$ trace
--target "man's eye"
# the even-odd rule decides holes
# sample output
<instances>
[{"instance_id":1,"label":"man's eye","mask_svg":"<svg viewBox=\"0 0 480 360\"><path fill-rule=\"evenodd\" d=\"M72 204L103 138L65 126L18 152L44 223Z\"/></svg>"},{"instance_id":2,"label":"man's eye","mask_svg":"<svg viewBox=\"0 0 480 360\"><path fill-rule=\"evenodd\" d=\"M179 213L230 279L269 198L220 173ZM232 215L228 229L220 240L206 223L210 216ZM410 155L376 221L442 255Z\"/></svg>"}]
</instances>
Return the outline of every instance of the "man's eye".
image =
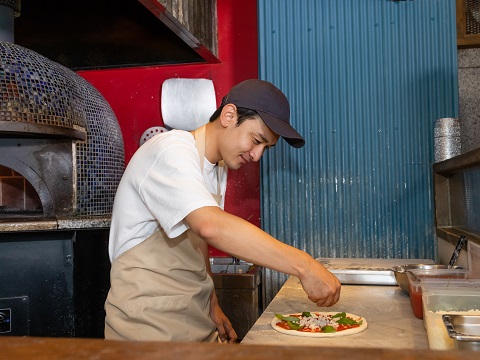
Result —
<instances>
[{"instance_id":1,"label":"man's eye","mask_svg":"<svg viewBox=\"0 0 480 360\"><path fill-rule=\"evenodd\" d=\"M259 139L254 138L254 144L257 145L261 143L261 141L257 140Z\"/></svg>"}]
</instances>

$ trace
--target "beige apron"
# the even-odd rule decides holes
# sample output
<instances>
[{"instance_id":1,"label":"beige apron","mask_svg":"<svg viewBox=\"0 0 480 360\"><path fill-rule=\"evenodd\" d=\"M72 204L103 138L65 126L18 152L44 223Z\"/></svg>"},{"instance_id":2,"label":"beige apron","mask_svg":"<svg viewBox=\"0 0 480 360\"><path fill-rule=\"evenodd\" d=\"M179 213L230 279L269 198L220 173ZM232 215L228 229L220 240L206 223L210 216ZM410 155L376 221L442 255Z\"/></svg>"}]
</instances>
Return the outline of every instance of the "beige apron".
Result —
<instances>
[{"instance_id":1,"label":"beige apron","mask_svg":"<svg viewBox=\"0 0 480 360\"><path fill-rule=\"evenodd\" d=\"M111 271L111 287L105 303L106 316L105 323L105 338L117 340L166 341L216 341L217 337L214 323L209 316L210 306L210 295L214 288L211 277L207 274L204 256L198 247L203 240L189 230L178 237L169 239L161 228L144 241L121 255L113 261ZM202 173L205 147L205 126L195 132L196 144L200 157ZM219 184L215 197L218 202L221 197Z\"/></svg>"}]
</instances>

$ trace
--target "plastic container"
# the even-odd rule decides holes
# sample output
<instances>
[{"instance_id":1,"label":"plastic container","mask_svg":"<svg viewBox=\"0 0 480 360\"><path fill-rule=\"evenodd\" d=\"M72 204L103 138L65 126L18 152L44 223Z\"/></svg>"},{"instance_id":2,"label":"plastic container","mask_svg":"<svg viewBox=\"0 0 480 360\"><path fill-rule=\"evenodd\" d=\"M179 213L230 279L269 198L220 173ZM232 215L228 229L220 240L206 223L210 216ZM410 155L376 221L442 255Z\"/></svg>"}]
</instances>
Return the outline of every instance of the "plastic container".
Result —
<instances>
[{"instance_id":1,"label":"plastic container","mask_svg":"<svg viewBox=\"0 0 480 360\"><path fill-rule=\"evenodd\" d=\"M456 349L454 340L449 335L442 318L443 314L460 315L480 315L480 289L477 287L460 286L462 287L451 287L435 288L431 287L422 294L423 309L428 341L430 349L435 350L452 350Z\"/></svg>"},{"instance_id":2,"label":"plastic container","mask_svg":"<svg viewBox=\"0 0 480 360\"><path fill-rule=\"evenodd\" d=\"M407 271L407 275L409 282L409 295L412 308L415 316L420 319L423 319L422 292L422 282L427 282L433 280L438 281L437 286L446 285L452 280L459 279L467 280L468 270L462 269L417 269L413 270Z\"/></svg>"},{"instance_id":3,"label":"plastic container","mask_svg":"<svg viewBox=\"0 0 480 360\"><path fill-rule=\"evenodd\" d=\"M422 279L421 283L421 287L422 295L428 292L433 292L438 293L450 289L454 288L458 291L467 290L480 291L480 279ZM424 325L426 328L426 320L424 316Z\"/></svg>"},{"instance_id":4,"label":"plastic container","mask_svg":"<svg viewBox=\"0 0 480 360\"><path fill-rule=\"evenodd\" d=\"M471 290L480 290L480 279L441 279L433 278L431 279L427 278L422 279L420 284L422 293L429 291L439 291L446 288L467 288Z\"/></svg>"}]
</instances>

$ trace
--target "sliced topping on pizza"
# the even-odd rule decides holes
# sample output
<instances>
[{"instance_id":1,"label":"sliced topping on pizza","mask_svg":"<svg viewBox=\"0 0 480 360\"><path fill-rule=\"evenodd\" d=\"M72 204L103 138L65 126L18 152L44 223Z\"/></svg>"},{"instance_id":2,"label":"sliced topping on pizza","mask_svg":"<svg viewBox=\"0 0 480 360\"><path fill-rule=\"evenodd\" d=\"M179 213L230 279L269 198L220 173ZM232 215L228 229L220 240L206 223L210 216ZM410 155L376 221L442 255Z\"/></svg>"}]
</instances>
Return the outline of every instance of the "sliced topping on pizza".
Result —
<instances>
[{"instance_id":1,"label":"sliced topping on pizza","mask_svg":"<svg viewBox=\"0 0 480 360\"><path fill-rule=\"evenodd\" d=\"M297 314L288 316L284 316L280 314L275 314L276 317L282 321L276 324L283 328L293 330L309 332L332 333L361 326L363 322L362 320L356 320L349 316L344 312L333 314L324 314L313 312L304 312L298 316Z\"/></svg>"}]
</instances>

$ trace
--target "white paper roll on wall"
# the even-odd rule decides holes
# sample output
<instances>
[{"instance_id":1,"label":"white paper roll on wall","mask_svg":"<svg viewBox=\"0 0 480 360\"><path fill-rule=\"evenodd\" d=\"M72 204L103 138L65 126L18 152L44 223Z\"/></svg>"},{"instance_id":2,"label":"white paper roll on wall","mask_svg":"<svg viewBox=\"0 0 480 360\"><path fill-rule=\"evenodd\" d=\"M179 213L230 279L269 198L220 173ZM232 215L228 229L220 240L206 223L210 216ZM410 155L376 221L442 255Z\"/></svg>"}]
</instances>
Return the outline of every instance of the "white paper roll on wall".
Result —
<instances>
[{"instance_id":1,"label":"white paper roll on wall","mask_svg":"<svg viewBox=\"0 0 480 360\"><path fill-rule=\"evenodd\" d=\"M212 80L208 79L198 79L172 78L164 81L162 85L161 104L161 111L164 124L169 128L190 131L195 129L207 123L210 117L216 109L216 99L214 87Z\"/></svg>"}]
</instances>

